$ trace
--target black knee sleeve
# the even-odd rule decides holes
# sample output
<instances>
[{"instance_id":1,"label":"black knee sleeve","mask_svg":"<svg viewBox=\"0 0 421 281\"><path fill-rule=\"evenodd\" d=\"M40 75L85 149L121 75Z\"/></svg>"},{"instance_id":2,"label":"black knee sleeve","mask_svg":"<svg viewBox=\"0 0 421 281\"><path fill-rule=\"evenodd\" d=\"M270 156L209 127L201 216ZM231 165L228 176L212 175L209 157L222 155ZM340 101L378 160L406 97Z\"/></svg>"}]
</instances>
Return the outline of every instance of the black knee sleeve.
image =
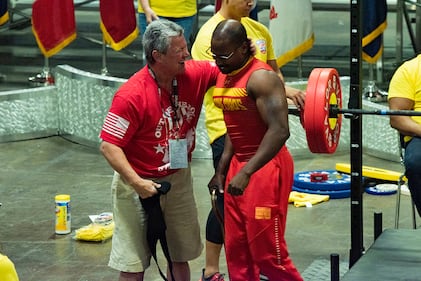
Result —
<instances>
[{"instance_id":1,"label":"black knee sleeve","mask_svg":"<svg viewBox=\"0 0 421 281\"><path fill-rule=\"evenodd\" d=\"M225 242L224 241L221 222L219 222L218 218L213 209L211 209L209 213L206 225L206 240L217 244L222 244ZM224 215L223 196L224 195L218 193L216 203L216 205L223 219Z\"/></svg>"}]
</instances>

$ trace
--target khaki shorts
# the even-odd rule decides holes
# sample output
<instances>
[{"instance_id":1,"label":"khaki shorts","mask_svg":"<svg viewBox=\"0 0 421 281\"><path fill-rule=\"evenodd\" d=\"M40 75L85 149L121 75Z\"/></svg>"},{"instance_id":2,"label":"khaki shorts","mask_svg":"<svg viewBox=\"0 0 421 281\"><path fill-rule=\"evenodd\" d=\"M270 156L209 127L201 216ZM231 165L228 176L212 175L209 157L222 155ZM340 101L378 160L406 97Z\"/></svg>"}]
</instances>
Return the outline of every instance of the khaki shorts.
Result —
<instances>
[{"instance_id":1,"label":"khaki shorts","mask_svg":"<svg viewBox=\"0 0 421 281\"><path fill-rule=\"evenodd\" d=\"M109 266L117 270L127 272L143 272L150 264L151 254L146 239L146 221L147 219L137 194L134 189L123 182L118 173L115 172L111 188L112 192L113 208L115 227L112 239L112 246L109 263ZM170 254L172 261L177 262L185 262L197 258L201 253L203 249L203 245L201 241L197 209L194 197L192 180L190 167L186 169L182 169L171 175L159 179L159 181L167 181L171 183L171 190L165 195L161 195L161 206L167 227L166 235ZM157 245L158 253L160 248Z\"/></svg>"}]
</instances>

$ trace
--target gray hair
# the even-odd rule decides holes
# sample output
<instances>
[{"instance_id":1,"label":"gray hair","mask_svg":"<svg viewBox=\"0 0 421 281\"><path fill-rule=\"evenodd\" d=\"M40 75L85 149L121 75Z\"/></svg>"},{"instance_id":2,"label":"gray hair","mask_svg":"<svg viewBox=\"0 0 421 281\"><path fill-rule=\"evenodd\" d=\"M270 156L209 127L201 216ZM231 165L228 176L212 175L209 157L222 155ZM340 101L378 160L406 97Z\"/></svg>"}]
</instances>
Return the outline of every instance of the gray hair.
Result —
<instances>
[{"instance_id":1,"label":"gray hair","mask_svg":"<svg viewBox=\"0 0 421 281\"><path fill-rule=\"evenodd\" d=\"M152 51L156 50L161 53L165 54L166 53L171 42L172 37L183 36L184 32L183 28L177 24L171 21L163 19L159 19L152 22L148 25L143 36L142 44L145 53L146 59L149 64L153 64L155 61L152 56Z\"/></svg>"}]
</instances>

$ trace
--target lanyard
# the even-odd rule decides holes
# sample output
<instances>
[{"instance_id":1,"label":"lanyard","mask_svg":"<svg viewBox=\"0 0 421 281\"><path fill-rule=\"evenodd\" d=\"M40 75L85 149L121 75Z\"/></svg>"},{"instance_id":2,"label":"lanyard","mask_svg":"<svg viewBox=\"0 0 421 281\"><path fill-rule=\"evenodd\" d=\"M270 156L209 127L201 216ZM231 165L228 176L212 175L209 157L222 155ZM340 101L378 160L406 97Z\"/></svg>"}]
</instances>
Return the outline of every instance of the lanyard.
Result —
<instances>
[{"instance_id":1,"label":"lanyard","mask_svg":"<svg viewBox=\"0 0 421 281\"><path fill-rule=\"evenodd\" d=\"M171 94L170 99L171 106L173 113L170 112L170 118L166 118L165 111L162 102L162 93L161 88L158 82L155 74L148 64L148 69L150 74L153 78L158 88L158 92L162 113L162 117L165 125L166 133L166 141L168 146L169 158L170 163L169 168L172 169L186 168L188 165L188 160L187 139L180 139L181 129L180 131L180 126L183 120L179 118L179 100L178 85L175 76L172 81L172 90ZM172 123L169 127L168 121Z\"/></svg>"},{"instance_id":2,"label":"lanyard","mask_svg":"<svg viewBox=\"0 0 421 281\"><path fill-rule=\"evenodd\" d=\"M172 89L170 101L172 109L174 113L171 117L171 118L173 122L176 126L176 131L179 131L179 123L178 121L180 120L179 115L179 95L177 79L174 77L172 81ZM164 116L165 114L164 109L162 103L162 91L160 86L156 78L156 76L152 69L151 69L149 65L148 66L148 70L150 74L153 78L158 88L158 92L160 101L161 108L163 113ZM177 134L177 140L178 138L178 132Z\"/></svg>"},{"instance_id":3,"label":"lanyard","mask_svg":"<svg viewBox=\"0 0 421 281\"><path fill-rule=\"evenodd\" d=\"M179 117L178 110L179 106L178 99L179 95L178 90L178 84L176 79L175 76L172 82L172 93L171 97L172 97L171 101L173 109L175 113L175 120L178 125Z\"/></svg>"}]
</instances>

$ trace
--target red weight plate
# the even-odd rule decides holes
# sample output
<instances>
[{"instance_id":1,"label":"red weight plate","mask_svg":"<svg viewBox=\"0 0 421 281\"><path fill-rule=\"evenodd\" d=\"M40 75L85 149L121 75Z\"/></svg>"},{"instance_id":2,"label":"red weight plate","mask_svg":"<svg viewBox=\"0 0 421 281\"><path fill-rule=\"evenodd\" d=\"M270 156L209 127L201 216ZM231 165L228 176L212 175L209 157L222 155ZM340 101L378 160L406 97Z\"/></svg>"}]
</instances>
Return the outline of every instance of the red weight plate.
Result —
<instances>
[{"instance_id":1,"label":"red weight plate","mask_svg":"<svg viewBox=\"0 0 421 281\"><path fill-rule=\"evenodd\" d=\"M322 68L315 68L311 73L308 80L308 84L306 94L306 102L304 114L306 136L309 149L313 152L319 151L319 141L317 141L317 136L315 128L315 118L318 106L317 105L317 85Z\"/></svg>"},{"instance_id":2,"label":"red weight plate","mask_svg":"<svg viewBox=\"0 0 421 281\"><path fill-rule=\"evenodd\" d=\"M315 105L317 97L315 93L317 88L317 84L319 77L322 68L316 68L312 70L312 71L309 77L306 91L306 95L305 106L303 116L304 124L304 128L306 133L307 143L309 148L312 152L318 150L318 143L313 141L313 134L314 122L313 118L315 114Z\"/></svg>"},{"instance_id":3,"label":"red weight plate","mask_svg":"<svg viewBox=\"0 0 421 281\"><path fill-rule=\"evenodd\" d=\"M323 121L325 132L323 139L325 141L321 145L323 151L327 151L327 153L334 153L339 143L340 132L342 117L342 115L338 115L337 117L333 118L329 118L330 105L336 105L340 108L342 108L342 95L339 76L336 69L324 69L320 74L319 78L318 87L318 93L323 91L327 94L325 94L326 103L324 108L326 112L326 114Z\"/></svg>"},{"instance_id":4,"label":"red weight plate","mask_svg":"<svg viewBox=\"0 0 421 281\"><path fill-rule=\"evenodd\" d=\"M341 108L342 106L342 94L340 84L339 76L336 69L330 68L324 69L314 69L309 78L306 96L306 103L304 117L306 135L309 148L313 153L334 153L339 143L340 130L341 126L342 116L340 115L334 118L329 118L330 105L334 104Z\"/></svg>"},{"instance_id":5,"label":"red weight plate","mask_svg":"<svg viewBox=\"0 0 421 281\"><path fill-rule=\"evenodd\" d=\"M327 82L325 76L325 69L322 69L320 72L317 83L317 86L315 91L314 106L313 124L312 131L312 141L317 143L316 150L312 153L326 153L325 146L325 132L326 128L325 124L325 118L328 113L326 106L326 94L325 90Z\"/></svg>"},{"instance_id":6,"label":"red weight plate","mask_svg":"<svg viewBox=\"0 0 421 281\"><path fill-rule=\"evenodd\" d=\"M331 153L335 152L338 145L339 145L341 129L342 121L342 114L338 114L335 118L329 118L328 120L330 128L330 132L331 140L334 144L333 146L334 148L332 152ZM330 105L336 105L340 110L342 107L342 90L340 82L340 78L339 74L335 68L332 78L332 83L333 83L332 87L334 92L335 93L330 96L334 97L334 101L331 97L330 101L329 106L330 108Z\"/></svg>"}]
</instances>

